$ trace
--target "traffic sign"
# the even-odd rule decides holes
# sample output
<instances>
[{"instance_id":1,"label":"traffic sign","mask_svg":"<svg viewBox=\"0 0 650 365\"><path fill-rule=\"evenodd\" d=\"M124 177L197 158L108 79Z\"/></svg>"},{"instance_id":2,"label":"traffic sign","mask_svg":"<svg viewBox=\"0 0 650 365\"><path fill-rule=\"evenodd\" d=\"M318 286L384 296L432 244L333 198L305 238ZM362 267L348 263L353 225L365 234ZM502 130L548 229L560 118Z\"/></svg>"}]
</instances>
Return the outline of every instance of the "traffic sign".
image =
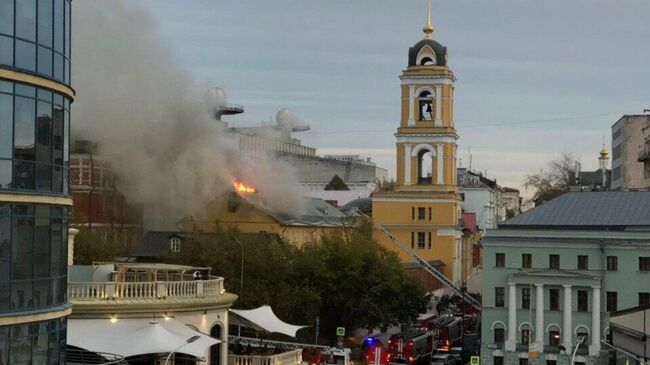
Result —
<instances>
[{"instance_id":1,"label":"traffic sign","mask_svg":"<svg viewBox=\"0 0 650 365\"><path fill-rule=\"evenodd\" d=\"M470 364L473 365L480 365L480 357L478 356L471 356L470 360Z\"/></svg>"},{"instance_id":2,"label":"traffic sign","mask_svg":"<svg viewBox=\"0 0 650 365\"><path fill-rule=\"evenodd\" d=\"M339 336L345 336L345 328L343 327L337 327L336 330L336 335Z\"/></svg>"}]
</instances>

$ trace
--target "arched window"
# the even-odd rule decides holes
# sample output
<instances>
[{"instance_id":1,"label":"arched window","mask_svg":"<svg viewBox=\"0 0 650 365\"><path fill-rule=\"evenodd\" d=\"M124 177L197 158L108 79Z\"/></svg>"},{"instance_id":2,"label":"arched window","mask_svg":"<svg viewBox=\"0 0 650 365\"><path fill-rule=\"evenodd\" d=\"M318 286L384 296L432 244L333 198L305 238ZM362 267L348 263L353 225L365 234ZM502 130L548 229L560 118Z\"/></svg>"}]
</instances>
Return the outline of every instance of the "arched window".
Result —
<instances>
[{"instance_id":1,"label":"arched window","mask_svg":"<svg viewBox=\"0 0 650 365\"><path fill-rule=\"evenodd\" d=\"M495 322L492 327L493 335L493 342L496 343L504 343L505 341L505 332L506 328L504 324L501 322Z\"/></svg>"},{"instance_id":2,"label":"arched window","mask_svg":"<svg viewBox=\"0 0 650 365\"><path fill-rule=\"evenodd\" d=\"M431 57L423 57L420 61L420 65L435 65L435 63Z\"/></svg>"},{"instance_id":3,"label":"arched window","mask_svg":"<svg viewBox=\"0 0 650 365\"><path fill-rule=\"evenodd\" d=\"M433 100L434 96L429 90L424 90L418 95L419 105L419 120L423 120L428 121L433 120Z\"/></svg>"},{"instance_id":4,"label":"arched window","mask_svg":"<svg viewBox=\"0 0 650 365\"><path fill-rule=\"evenodd\" d=\"M218 343L210 347L210 358L209 365L221 365L221 351L222 343ZM216 339L222 339L222 328L219 324L215 324L211 329L210 336Z\"/></svg>"},{"instance_id":5,"label":"arched window","mask_svg":"<svg viewBox=\"0 0 650 365\"><path fill-rule=\"evenodd\" d=\"M520 327L520 335L521 333L520 343L525 345L530 343L531 335L532 333L530 325L527 323L523 323Z\"/></svg>"},{"instance_id":6,"label":"arched window","mask_svg":"<svg viewBox=\"0 0 650 365\"><path fill-rule=\"evenodd\" d=\"M418 160L418 184L431 184L432 180L433 159L432 154L429 150L423 149L417 154Z\"/></svg>"},{"instance_id":7,"label":"arched window","mask_svg":"<svg viewBox=\"0 0 650 365\"><path fill-rule=\"evenodd\" d=\"M561 342L561 336L560 327L556 324L553 323L548 326L546 331L548 334L548 344L552 346L559 346Z\"/></svg>"}]
</instances>

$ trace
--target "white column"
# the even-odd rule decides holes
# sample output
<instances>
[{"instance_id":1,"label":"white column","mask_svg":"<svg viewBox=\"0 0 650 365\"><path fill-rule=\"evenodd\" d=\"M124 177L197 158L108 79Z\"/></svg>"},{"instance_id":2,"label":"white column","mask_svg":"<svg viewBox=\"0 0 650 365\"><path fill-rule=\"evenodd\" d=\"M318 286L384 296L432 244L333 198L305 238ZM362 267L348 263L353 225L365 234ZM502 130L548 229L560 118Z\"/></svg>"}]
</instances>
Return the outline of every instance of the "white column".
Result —
<instances>
[{"instance_id":1,"label":"white column","mask_svg":"<svg viewBox=\"0 0 650 365\"><path fill-rule=\"evenodd\" d=\"M437 158L437 184L444 184L444 168L443 170L444 162L444 144L438 142L437 147L437 152L436 150Z\"/></svg>"},{"instance_id":2,"label":"white column","mask_svg":"<svg viewBox=\"0 0 650 365\"><path fill-rule=\"evenodd\" d=\"M517 327L516 310L517 303L516 296L517 296L515 283L508 283L509 289L508 316L508 337L505 346L505 351L515 351L516 347L516 340L517 336L516 331Z\"/></svg>"},{"instance_id":3,"label":"white column","mask_svg":"<svg viewBox=\"0 0 650 365\"><path fill-rule=\"evenodd\" d=\"M455 248L453 264L453 274L452 281L457 284L459 284L463 281L462 264L462 238L457 236L455 240Z\"/></svg>"},{"instance_id":4,"label":"white column","mask_svg":"<svg viewBox=\"0 0 650 365\"><path fill-rule=\"evenodd\" d=\"M563 330L562 328L563 343L568 352L572 347L572 290L571 285L564 285L564 297L563 320Z\"/></svg>"},{"instance_id":5,"label":"white column","mask_svg":"<svg viewBox=\"0 0 650 365\"><path fill-rule=\"evenodd\" d=\"M408 116L407 125L410 126L414 126L415 124L414 112L415 100L415 85L409 85L409 105Z\"/></svg>"},{"instance_id":6,"label":"white column","mask_svg":"<svg viewBox=\"0 0 650 365\"><path fill-rule=\"evenodd\" d=\"M410 185L411 183L411 147L409 143L407 143L403 146L405 147L404 162L404 184L406 185Z\"/></svg>"},{"instance_id":7,"label":"white column","mask_svg":"<svg viewBox=\"0 0 650 365\"><path fill-rule=\"evenodd\" d=\"M79 232L79 230L75 228L69 228L68 231L68 255L67 260L68 266L72 266L73 264L74 252L74 247L75 237Z\"/></svg>"},{"instance_id":8,"label":"white column","mask_svg":"<svg viewBox=\"0 0 650 365\"><path fill-rule=\"evenodd\" d=\"M442 125L441 113L442 103L442 90L441 85L435 85L436 98L435 103L436 103L435 112L435 121L434 125L437 127L441 127Z\"/></svg>"},{"instance_id":9,"label":"white column","mask_svg":"<svg viewBox=\"0 0 650 365\"><path fill-rule=\"evenodd\" d=\"M536 311L535 334L535 343L539 346L540 352L543 348L544 342L544 288L543 284L535 284L536 290Z\"/></svg>"},{"instance_id":10,"label":"white column","mask_svg":"<svg viewBox=\"0 0 650 365\"><path fill-rule=\"evenodd\" d=\"M601 315L601 302L600 287L595 285L592 289L592 319L591 338L592 342L589 348L589 356L598 356L600 349Z\"/></svg>"}]
</instances>

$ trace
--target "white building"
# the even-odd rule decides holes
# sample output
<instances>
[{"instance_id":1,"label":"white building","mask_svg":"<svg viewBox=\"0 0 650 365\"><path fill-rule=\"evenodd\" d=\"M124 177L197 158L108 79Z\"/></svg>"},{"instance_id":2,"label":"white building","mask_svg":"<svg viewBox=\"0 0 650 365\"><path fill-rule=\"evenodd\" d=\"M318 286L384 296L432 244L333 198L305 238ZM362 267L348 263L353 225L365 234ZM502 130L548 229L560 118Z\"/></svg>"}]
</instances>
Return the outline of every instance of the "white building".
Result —
<instances>
[{"instance_id":1,"label":"white building","mask_svg":"<svg viewBox=\"0 0 650 365\"><path fill-rule=\"evenodd\" d=\"M490 179L479 173L474 172L464 168L457 168L457 179L461 194L464 196L463 206L463 210L467 212L472 212L476 214L478 227L482 230L497 228L497 224L506 219L506 205L503 200L504 189L498 185L495 180Z\"/></svg>"}]
</instances>

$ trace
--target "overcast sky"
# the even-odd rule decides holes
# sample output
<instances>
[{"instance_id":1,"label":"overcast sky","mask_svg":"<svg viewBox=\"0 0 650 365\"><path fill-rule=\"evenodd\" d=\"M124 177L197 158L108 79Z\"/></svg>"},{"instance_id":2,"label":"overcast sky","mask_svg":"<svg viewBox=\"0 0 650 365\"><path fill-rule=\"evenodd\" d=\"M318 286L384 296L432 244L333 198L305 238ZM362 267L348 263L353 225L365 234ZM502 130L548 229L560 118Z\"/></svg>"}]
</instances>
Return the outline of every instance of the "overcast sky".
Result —
<instances>
[{"instance_id":1,"label":"overcast sky","mask_svg":"<svg viewBox=\"0 0 650 365\"><path fill-rule=\"evenodd\" d=\"M503 185L519 187L526 173L536 170L562 151L574 152L586 169L595 169L603 138L610 144L610 126L623 114L637 114L650 107L650 1L484 1L434 0L433 9L434 38L449 48L449 65L456 75L455 120L460 135L459 148L463 167L468 165L468 151L471 147L474 169L486 171ZM147 0L140 3L157 19L160 32L183 68L189 72L199 90L218 85L226 90L230 103L245 105L245 115L233 121L242 124L267 120L286 106L311 123L311 131L295 135L307 145L317 147L320 153L350 153L370 156L394 175L395 141L393 134L399 122L399 75L406 66L408 48L423 38L421 30L426 14L426 0L231 0L195 0L191 1Z\"/></svg>"}]
</instances>

